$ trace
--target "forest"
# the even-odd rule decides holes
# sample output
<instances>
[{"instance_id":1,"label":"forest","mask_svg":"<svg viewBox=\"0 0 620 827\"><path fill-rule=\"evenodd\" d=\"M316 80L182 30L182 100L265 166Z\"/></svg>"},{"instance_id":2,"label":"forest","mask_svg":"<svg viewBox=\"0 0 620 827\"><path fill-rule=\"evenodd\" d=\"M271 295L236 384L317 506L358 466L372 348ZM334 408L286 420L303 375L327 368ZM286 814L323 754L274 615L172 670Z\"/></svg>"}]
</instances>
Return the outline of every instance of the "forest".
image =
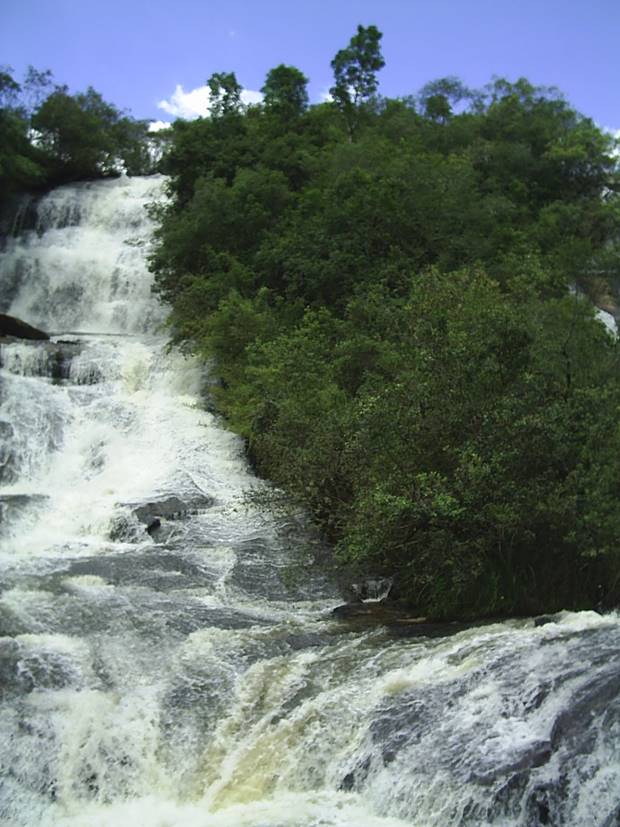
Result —
<instances>
[{"instance_id":1,"label":"forest","mask_svg":"<svg viewBox=\"0 0 620 827\"><path fill-rule=\"evenodd\" d=\"M254 467L310 513L332 547L334 564L352 576L394 578L396 599L421 615L437 619L492 617L618 605L620 594L620 360L617 340L596 317L596 306L615 311L620 281L620 172L617 141L571 107L558 90L495 77L484 89L470 89L453 76L433 81L411 97L392 99L379 95L382 34L373 26L359 26L351 41L334 56L330 100L310 106L305 75L296 67L279 65L266 74L262 104L244 105L234 72L212 73L210 116L172 124L158 170L168 176L169 202L152 210L159 223L151 263L157 292L170 307L169 328L174 344L203 358L219 381L211 391L218 410L244 439ZM150 171L145 124L120 113L93 90L75 97L59 86L29 108L23 102L25 89L4 73L0 170L5 194L118 171L118 157L131 175Z\"/></svg>"}]
</instances>

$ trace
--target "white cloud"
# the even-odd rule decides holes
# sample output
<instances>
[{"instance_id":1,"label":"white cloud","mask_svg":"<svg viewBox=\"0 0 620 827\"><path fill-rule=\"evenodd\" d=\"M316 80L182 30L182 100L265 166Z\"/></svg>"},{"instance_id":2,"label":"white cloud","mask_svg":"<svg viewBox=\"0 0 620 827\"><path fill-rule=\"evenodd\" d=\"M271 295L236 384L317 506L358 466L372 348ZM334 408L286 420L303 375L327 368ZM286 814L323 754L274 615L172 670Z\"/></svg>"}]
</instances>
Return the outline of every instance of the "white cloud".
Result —
<instances>
[{"instance_id":1,"label":"white cloud","mask_svg":"<svg viewBox=\"0 0 620 827\"><path fill-rule=\"evenodd\" d=\"M169 99L160 100L157 107L174 117L179 117L189 119L207 115L209 102L209 90L206 85L186 92L181 84L177 84L174 92Z\"/></svg>"},{"instance_id":2,"label":"white cloud","mask_svg":"<svg viewBox=\"0 0 620 827\"><path fill-rule=\"evenodd\" d=\"M241 94L241 98L244 104L257 104L262 102L263 98L263 94L258 91L244 89Z\"/></svg>"},{"instance_id":3,"label":"white cloud","mask_svg":"<svg viewBox=\"0 0 620 827\"><path fill-rule=\"evenodd\" d=\"M601 126L600 124L596 124L602 131L611 135L616 139L620 139L620 129L611 128L606 126Z\"/></svg>"},{"instance_id":4,"label":"white cloud","mask_svg":"<svg viewBox=\"0 0 620 827\"><path fill-rule=\"evenodd\" d=\"M207 84L186 92L181 84L177 84L174 93L167 99L161 100L156 106L172 116L187 119L207 116L209 112L209 89ZM260 103L263 98L261 92L244 89L241 95L242 102L246 104L253 104Z\"/></svg>"},{"instance_id":5,"label":"white cloud","mask_svg":"<svg viewBox=\"0 0 620 827\"><path fill-rule=\"evenodd\" d=\"M148 132L158 132L165 129L169 128L171 126L170 122L160 120L152 121L149 123Z\"/></svg>"}]
</instances>

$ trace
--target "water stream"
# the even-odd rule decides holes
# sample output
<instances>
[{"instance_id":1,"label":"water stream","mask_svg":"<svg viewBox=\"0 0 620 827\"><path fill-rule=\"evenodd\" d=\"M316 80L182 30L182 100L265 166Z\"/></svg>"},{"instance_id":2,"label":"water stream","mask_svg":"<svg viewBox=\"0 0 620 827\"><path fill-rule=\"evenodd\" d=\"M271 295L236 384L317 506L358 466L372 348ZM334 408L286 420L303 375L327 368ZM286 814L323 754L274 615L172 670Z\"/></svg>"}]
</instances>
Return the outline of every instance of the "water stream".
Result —
<instances>
[{"instance_id":1,"label":"water stream","mask_svg":"<svg viewBox=\"0 0 620 827\"><path fill-rule=\"evenodd\" d=\"M381 627L354 630L329 615L341 599L321 570L321 548L299 517L269 510L256 495L269 489L248 470L240 443L202 405L206 377L200 364L165 349L164 314L152 295L145 260L152 228L144 205L162 197L163 181L155 177L73 185L56 190L40 201L36 228L9 240L0 258L0 309L54 332L52 343L5 342L1 345L0 432L0 823L14 827L327 827L455 827L461 825L613 827L620 824L620 617L589 612L559 614L540 626L529 620L507 621L430 638Z\"/></svg>"}]
</instances>

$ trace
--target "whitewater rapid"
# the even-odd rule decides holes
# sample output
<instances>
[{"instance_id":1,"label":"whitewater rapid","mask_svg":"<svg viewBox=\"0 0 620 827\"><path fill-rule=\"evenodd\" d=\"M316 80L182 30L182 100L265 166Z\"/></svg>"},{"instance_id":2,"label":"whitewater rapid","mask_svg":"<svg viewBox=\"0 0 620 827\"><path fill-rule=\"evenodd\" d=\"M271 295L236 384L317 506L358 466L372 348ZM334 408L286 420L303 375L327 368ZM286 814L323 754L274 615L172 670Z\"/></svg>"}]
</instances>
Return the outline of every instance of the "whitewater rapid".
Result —
<instances>
[{"instance_id":1,"label":"whitewater rapid","mask_svg":"<svg viewBox=\"0 0 620 827\"><path fill-rule=\"evenodd\" d=\"M562 613L541 624L526 618L424 637L407 627L351 628L330 616L340 597L323 570L325 550L297 512L269 507L270 488L250 473L241 443L204 407L209 378L200 362L167 350L163 310L153 295L146 260L154 228L146 206L164 199L164 180L155 176L61 187L39 201L34 227L8 240L0 257L0 309L53 332L52 343L2 342L0 349L0 823L16 827L448 827L464 825L611 827L620 823L620 620L616 614ZM158 528L144 512L161 517Z\"/></svg>"}]
</instances>

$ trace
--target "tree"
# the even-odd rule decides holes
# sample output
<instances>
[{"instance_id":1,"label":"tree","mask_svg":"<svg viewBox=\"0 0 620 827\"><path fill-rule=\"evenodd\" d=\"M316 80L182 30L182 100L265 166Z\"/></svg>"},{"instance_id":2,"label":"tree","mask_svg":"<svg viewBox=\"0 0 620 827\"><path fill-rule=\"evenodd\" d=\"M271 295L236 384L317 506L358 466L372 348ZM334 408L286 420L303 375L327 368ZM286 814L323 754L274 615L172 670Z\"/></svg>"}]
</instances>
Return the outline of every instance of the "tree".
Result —
<instances>
[{"instance_id":1,"label":"tree","mask_svg":"<svg viewBox=\"0 0 620 827\"><path fill-rule=\"evenodd\" d=\"M210 112L213 117L220 117L238 111L241 105L241 95L242 87L238 82L234 72L228 73L213 73L210 77L207 82L210 92Z\"/></svg>"},{"instance_id":2,"label":"tree","mask_svg":"<svg viewBox=\"0 0 620 827\"><path fill-rule=\"evenodd\" d=\"M21 88L19 83L11 76L12 67L0 67L0 108L5 109L14 107Z\"/></svg>"},{"instance_id":3,"label":"tree","mask_svg":"<svg viewBox=\"0 0 620 827\"><path fill-rule=\"evenodd\" d=\"M334 103L305 109L305 80L293 67L278 66L266 77L264 107L231 108L232 115L176 123L166 161L173 200L158 214L162 221L151 261L158 291L172 305L171 326L178 344L210 359L221 381L215 404L247 441L256 468L305 504L336 546L337 560L357 568L361 576L394 574L401 597L427 617L475 617L618 604L620 584L620 514L619 345L595 319L590 303L566 294L576 279L611 279L619 270L620 178L613 142L551 91L499 80L483 94L468 91L452 77L429 84L415 101L375 99L380 33L360 28L351 45L335 58Z\"/></svg>"},{"instance_id":4,"label":"tree","mask_svg":"<svg viewBox=\"0 0 620 827\"><path fill-rule=\"evenodd\" d=\"M425 115L432 120L444 122L453 114L453 107L459 104L463 100L472 98L472 94L457 77L445 77L428 83L423 87L418 96Z\"/></svg>"},{"instance_id":5,"label":"tree","mask_svg":"<svg viewBox=\"0 0 620 827\"><path fill-rule=\"evenodd\" d=\"M264 96L264 103L267 110L271 111L287 120L301 114L308 107L307 78L297 68L282 64L269 71L264 85L261 90Z\"/></svg>"},{"instance_id":6,"label":"tree","mask_svg":"<svg viewBox=\"0 0 620 827\"><path fill-rule=\"evenodd\" d=\"M118 174L126 159L132 173L144 172L149 160L144 153L140 161L140 146L146 137L146 124L132 119L123 114L91 87L84 93L70 95L66 86L55 89L37 110L32 119L32 126L39 134L38 142L46 154L52 181L56 182Z\"/></svg>"},{"instance_id":7,"label":"tree","mask_svg":"<svg viewBox=\"0 0 620 827\"><path fill-rule=\"evenodd\" d=\"M33 66L29 64L22 86L22 104L25 111L29 117L39 108L47 96L51 93L53 85L53 76L50 70L39 71Z\"/></svg>"},{"instance_id":8,"label":"tree","mask_svg":"<svg viewBox=\"0 0 620 827\"><path fill-rule=\"evenodd\" d=\"M381 32L373 25L366 28L358 24L357 34L352 37L348 46L337 53L331 63L334 74L335 83L330 92L336 104L345 116L351 136L357 121L356 109L376 92L378 85L376 74L385 64L380 48Z\"/></svg>"},{"instance_id":9,"label":"tree","mask_svg":"<svg viewBox=\"0 0 620 827\"><path fill-rule=\"evenodd\" d=\"M22 87L12 76L10 67L0 68L0 210L4 207L16 193L38 185L44 178L40 155L29 139L29 125L25 110L21 100Z\"/></svg>"}]
</instances>

